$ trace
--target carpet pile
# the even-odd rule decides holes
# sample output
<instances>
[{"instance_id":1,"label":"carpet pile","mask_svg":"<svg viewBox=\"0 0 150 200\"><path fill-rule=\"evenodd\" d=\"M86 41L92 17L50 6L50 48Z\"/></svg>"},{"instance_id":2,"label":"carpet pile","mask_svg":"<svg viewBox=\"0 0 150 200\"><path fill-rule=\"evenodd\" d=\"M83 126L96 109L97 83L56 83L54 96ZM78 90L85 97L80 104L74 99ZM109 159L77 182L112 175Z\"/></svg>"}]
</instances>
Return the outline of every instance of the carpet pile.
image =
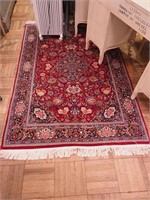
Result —
<instances>
[{"instance_id":1,"label":"carpet pile","mask_svg":"<svg viewBox=\"0 0 150 200\"><path fill-rule=\"evenodd\" d=\"M84 156L108 155L109 151L114 151L118 155L127 155L148 153L150 150L148 133L143 118L136 100L131 100L132 88L124 62L119 49L109 50L105 55L103 63L100 65L97 63L99 55L99 49L91 42L89 50L85 50L85 35L79 35L75 37L64 38L61 42L57 37L46 37L40 42L36 26L28 24L25 28L20 56L12 96L4 130L0 156L7 158L22 159L28 159L52 157L57 156L61 157L73 154Z\"/></svg>"}]
</instances>

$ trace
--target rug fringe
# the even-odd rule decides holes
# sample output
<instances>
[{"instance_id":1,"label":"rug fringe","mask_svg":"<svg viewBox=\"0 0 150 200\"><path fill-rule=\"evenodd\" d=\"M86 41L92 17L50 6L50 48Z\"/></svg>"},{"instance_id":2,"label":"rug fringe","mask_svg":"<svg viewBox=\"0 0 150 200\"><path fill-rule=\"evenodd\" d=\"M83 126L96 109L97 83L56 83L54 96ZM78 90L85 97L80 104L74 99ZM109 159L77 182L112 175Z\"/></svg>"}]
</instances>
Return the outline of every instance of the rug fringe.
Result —
<instances>
[{"instance_id":1,"label":"rug fringe","mask_svg":"<svg viewBox=\"0 0 150 200\"><path fill-rule=\"evenodd\" d=\"M150 153L150 145L128 145L124 146L111 146L91 147L65 147L57 148L49 149L51 148L39 149L35 149L15 150L0 150L0 158L8 159L21 160L30 160L45 159L57 157L61 158L65 157L69 157L74 154L75 154L81 157L95 157L97 156L108 157L108 154L112 152L116 156L124 156L141 155L145 155Z\"/></svg>"},{"instance_id":2,"label":"rug fringe","mask_svg":"<svg viewBox=\"0 0 150 200\"><path fill-rule=\"evenodd\" d=\"M36 24L36 21L26 21L26 25L35 24Z\"/></svg>"}]
</instances>

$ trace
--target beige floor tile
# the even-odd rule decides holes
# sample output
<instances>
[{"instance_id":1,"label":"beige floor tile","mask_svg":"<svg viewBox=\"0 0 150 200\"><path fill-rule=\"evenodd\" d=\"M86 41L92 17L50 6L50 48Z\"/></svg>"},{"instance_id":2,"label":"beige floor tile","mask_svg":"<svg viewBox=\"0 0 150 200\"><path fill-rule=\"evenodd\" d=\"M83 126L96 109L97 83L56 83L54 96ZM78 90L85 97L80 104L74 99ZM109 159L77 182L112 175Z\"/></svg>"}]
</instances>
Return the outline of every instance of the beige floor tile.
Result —
<instances>
[{"instance_id":1,"label":"beige floor tile","mask_svg":"<svg viewBox=\"0 0 150 200\"><path fill-rule=\"evenodd\" d=\"M94 195L90 195L88 196L88 200L121 200L121 198L120 194L116 193L118 194L104 194Z\"/></svg>"},{"instance_id":2,"label":"beige floor tile","mask_svg":"<svg viewBox=\"0 0 150 200\"><path fill-rule=\"evenodd\" d=\"M108 193L119 192L119 188L117 180L116 172L115 171L115 167L113 159L109 159L105 160L101 160L85 161L85 168L86 174L87 186L88 194L95 194Z\"/></svg>"},{"instance_id":3,"label":"beige floor tile","mask_svg":"<svg viewBox=\"0 0 150 200\"><path fill-rule=\"evenodd\" d=\"M149 183L150 181L150 157L143 157L143 159L146 171L149 178ZM149 189L150 191L150 187L149 185Z\"/></svg>"},{"instance_id":4,"label":"beige floor tile","mask_svg":"<svg viewBox=\"0 0 150 200\"><path fill-rule=\"evenodd\" d=\"M0 158L0 166L3 166L5 169L5 166L9 166L14 165L15 166L20 165L24 165L25 163L25 161L21 160L11 160Z\"/></svg>"},{"instance_id":5,"label":"beige floor tile","mask_svg":"<svg viewBox=\"0 0 150 200\"><path fill-rule=\"evenodd\" d=\"M22 193L22 197L23 199L38 198L49 198L54 196L54 163L43 164L41 163L39 164L26 164L25 167L24 179Z\"/></svg>"},{"instance_id":6,"label":"beige floor tile","mask_svg":"<svg viewBox=\"0 0 150 200\"><path fill-rule=\"evenodd\" d=\"M150 198L150 192L133 192L131 193L122 193L121 196L121 200L149 200Z\"/></svg>"},{"instance_id":7,"label":"beige floor tile","mask_svg":"<svg viewBox=\"0 0 150 200\"><path fill-rule=\"evenodd\" d=\"M52 159L48 159L34 160L26 160L25 163L27 164L31 164L29 165L34 164L41 164L39 165L44 164L52 163L50 164L54 163L54 158L50 158Z\"/></svg>"},{"instance_id":8,"label":"beige floor tile","mask_svg":"<svg viewBox=\"0 0 150 200\"><path fill-rule=\"evenodd\" d=\"M56 197L61 196L68 196L81 195L85 195L86 193L86 185L85 174L84 165L84 161L81 161L77 162L56 162L55 165L55 195Z\"/></svg>"},{"instance_id":9,"label":"beige floor tile","mask_svg":"<svg viewBox=\"0 0 150 200\"><path fill-rule=\"evenodd\" d=\"M116 171L117 173L118 180L120 191L121 192L126 192L139 191L143 191L148 189L148 180L146 176L146 172L143 164L142 163L142 158L127 158L125 159L114 159Z\"/></svg>"},{"instance_id":10,"label":"beige floor tile","mask_svg":"<svg viewBox=\"0 0 150 200\"><path fill-rule=\"evenodd\" d=\"M47 198L36 198L32 199L34 198L30 199L31 200L88 200L87 196L69 196L71 197L67 196L69 197L61 197Z\"/></svg>"},{"instance_id":11,"label":"beige floor tile","mask_svg":"<svg viewBox=\"0 0 150 200\"><path fill-rule=\"evenodd\" d=\"M49 199L51 200L87 200L89 199L85 196L73 196L69 197L60 197L56 198L58 197L54 198Z\"/></svg>"},{"instance_id":12,"label":"beige floor tile","mask_svg":"<svg viewBox=\"0 0 150 200\"><path fill-rule=\"evenodd\" d=\"M5 77L10 78L14 78L16 73L15 74L16 70L16 69L13 67L17 64L11 63L3 65L2 66L0 70L0 77L3 78L7 78ZM9 80L10 82L10 79Z\"/></svg>"},{"instance_id":13,"label":"beige floor tile","mask_svg":"<svg viewBox=\"0 0 150 200\"><path fill-rule=\"evenodd\" d=\"M24 169L24 165L10 165L3 167L1 165L0 170L0 198L1 200L5 200L12 199L19 200L21 199L22 187L23 179Z\"/></svg>"}]
</instances>

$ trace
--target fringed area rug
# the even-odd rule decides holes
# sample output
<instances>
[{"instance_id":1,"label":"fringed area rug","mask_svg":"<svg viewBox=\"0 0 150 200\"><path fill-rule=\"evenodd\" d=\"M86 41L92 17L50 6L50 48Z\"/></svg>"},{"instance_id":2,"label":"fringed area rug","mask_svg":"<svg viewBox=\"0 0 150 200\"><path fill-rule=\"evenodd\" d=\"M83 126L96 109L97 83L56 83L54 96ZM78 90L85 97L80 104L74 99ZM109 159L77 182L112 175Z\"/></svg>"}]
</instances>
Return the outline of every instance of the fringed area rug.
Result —
<instances>
[{"instance_id":1,"label":"fringed area rug","mask_svg":"<svg viewBox=\"0 0 150 200\"><path fill-rule=\"evenodd\" d=\"M111 50L106 53L102 66L97 63L99 55L98 47L91 43L89 50L85 50L85 36L81 35L65 38L61 41L56 37L46 37L41 42L38 38L38 33L35 25L26 25L22 45L18 67L8 114L4 130L1 148L1 157L12 159L31 159L50 158L56 156L62 157L74 154L81 156L106 156L109 152L113 152L117 155L123 155L142 154L150 152L149 139L148 133L136 100L131 100L132 89L124 63L119 49Z\"/></svg>"}]
</instances>

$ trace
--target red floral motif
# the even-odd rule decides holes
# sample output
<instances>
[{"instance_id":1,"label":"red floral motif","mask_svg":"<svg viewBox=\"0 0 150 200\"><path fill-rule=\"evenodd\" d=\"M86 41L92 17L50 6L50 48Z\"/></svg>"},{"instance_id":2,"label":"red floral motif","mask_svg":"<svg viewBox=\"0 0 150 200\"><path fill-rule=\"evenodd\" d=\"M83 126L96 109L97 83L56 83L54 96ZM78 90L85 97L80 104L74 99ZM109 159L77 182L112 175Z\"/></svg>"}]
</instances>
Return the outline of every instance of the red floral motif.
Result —
<instances>
[{"instance_id":1,"label":"red floral motif","mask_svg":"<svg viewBox=\"0 0 150 200\"><path fill-rule=\"evenodd\" d=\"M34 34L30 34L28 37L28 42L32 42L36 39L35 38Z\"/></svg>"},{"instance_id":2,"label":"red floral motif","mask_svg":"<svg viewBox=\"0 0 150 200\"><path fill-rule=\"evenodd\" d=\"M112 63L113 67L118 68L120 67L120 62L118 60L114 59Z\"/></svg>"},{"instance_id":3,"label":"red floral motif","mask_svg":"<svg viewBox=\"0 0 150 200\"><path fill-rule=\"evenodd\" d=\"M92 110L90 109L84 108L86 107L81 107L81 111L82 111L84 115L91 114L92 112Z\"/></svg>"},{"instance_id":4,"label":"red floral motif","mask_svg":"<svg viewBox=\"0 0 150 200\"><path fill-rule=\"evenodd\" d=\"M41 131L37 132L36 132L35 136L36 134L37 139L50 139L51 137L51 139L55 137L56 136L56 132L51 130L47 128L43 129Z\"/></svg>"},{"instance_id":5,"label":"red floral motif","mask_svg":"<svg viewBox=\"0 0 150 200\"><path fill-rule=\"evenodd\" d=\"M107 95L111 92L111 88L109 87L105 87L107 88L102 88L101 91L106 95Z\"/></svg>"},{"instance_id":6,"label":"red floral motif","mask_svg":"<svg viewBox=\"0 0 150 200\"><path fill-rule=\"evenodd\" d=\"M56 54L58 53L52 52L51 51L50 56L54 57L58 55Z\"/></svg>"},{"instance_id":7,"label":"red floral motif","mask_svg":"<svg viewBox=\"0 0 150 200\"><path fill-rule=\"evenodd\" d=\"M99 72L100 75L104 75L105 73L105 71L101 70Z\"/></svg>"},{"instance_id":8,"label":"red floral motif","mask_svg":"<svg viewBox=\"0 0 150 200\"><path fill-rule=\"evenodd\" d=\"M41 97L45 95L46 91L47 90L41 89L36 89L36 91L37 95Z\"/></svg>"},{"instance_id":9,"label":"red floral motif","mask_svg":"<svg viewBox=\"0 0 150 200\"><path fill-rule=\"evenodd\" d=\"M46 49L50 47L46 44L44 44L40 46L42 47L40 48L44 49L45 48Z\"/></svg>"},{"instance_id":10,"label":"red floral motif","mask_svg":"<svg viewBox=\"0 0 150 200\"><path fill-rule=\"evenodd\" d=\"M20 102L17 102L15 109L15 114L18 115L22 115L26 107L25 106L24 102L22 101L18 101Z\"/></svg>"},{"instance_id":11,"label":"red floral motif","mask_svg":"<svg viewBox=\"0 0 150 200\"><path fill-rule=\"evenodd\" d=\"M34 114L35 114L37 118L39 118L43 120L44 118L45 120L47 116L46 115L45 111L39 108L35 108L34 110Z\"/></svg>"},{"instance_id":12,"label":"red floral motif","mask_svg":"<svg viewBox=\"0 0 150 200\"><path fill-rule=\"evenodd\" d=\"M94 76L92 76L88 79L92 82L95 82L99 80Z\"/></svg>"},{"instance_id":13,"label":"red floral motif","mask_svg":"<svg viewBox=\"0 0 150 200\"><path fill-rule=\"evenodd\" d=\"M54 98L53 100L53 104L56 105L61 105L63 102L63 100L59 98Z\"/></svg>"},{"instance_id":14,"label":"red floral motif","mask_svg":"<svg viewBox=\"0 0 150 200\"><path fill-rule=\"evenodd\" d=\"M42 57L44 58L40 58L42 59L40 60L44 62L48 60L47 59L46 57Z\"/></svg>"},{"instance_id":15,"label":"red floral motif","mask_svg":"<svg viewBox=\"0 0 150 200\"><path fill-rule=\"evenodd\" d=\"M57 82L57 79L53 77L51 77L50 79L49 77L48 83L53 84Z\"/></svg>"},{"instance_id":16,"label":"red floral motif","mask_svg":"<svg viewBox=\"0 0 150 200\"><path fill-rule=\"evenodd\" d=\"M81 90L78 85L74 86L75 85L71 86L69 85L67 89L68 94L69 93L76 94L76 93L80 93Z\"/></svg>"},{"instance_id":17,"label":"red floral motif","mask_svg":"<svg viewBox=\"0 0 150 200\"><path fill-rule=\"evenodd\" d=\"M109 127L103 127L102 129L97 131L97 135L99 135L101 137L109 137L117 135L116 134L116 130L113 129Z\"/></svg>"},{"instance_id":18,"label":"red floral motif","mask_svg":"<svg viewBox=\"0 0 150 200\"><path fill-rule=\"evenodd\" d=\"M92 66L95 68L98 68L99 66L98 62L93 62Z\"/></svg>"},{"instance_id":19,"label":"red floral motif","mask_svg":"<svg viewBox=\"0 0 150 200\"><path fill-rule=\"evenodd\" d=\"M126 98L124 101L124 106L128 113L129 112L130 113L134 111L133 106L131 100Z\"/></svg>"},{"instance_id":20,"label":"red floral motif","mask_svg":"<svg viewBox=\"0 0 150 200\"><path fill-rule=\"evenodd\" d=\"M28 72L30 69L31 68L31 64L29 62L25 62L23 66L23 70L26 72Z\"/></svg>"},{"instance_id":21,"label":"red floral motif","mask_svg":"<svg viewBox=\"0 0 150 200\"><path fill-rule=\"evenodd\" d=\"M58 111L59 114L65 115L69 112L69 108L68 107L64 107L66 108L60 109Z\"/></svg>"},{"instance_id":22,"label":"red floral motif","mask_svg":"<svg viewBox=\"0 0 150 200\"><path fill-rule=\"evenodd\" d=\"M46 66L47 67L44 69L49 70L52 68L52 65L49 63L47 63Z\"/></svg>"},{"instance_id":23,"label":"red floral motif","mask_svg":"<svg viewBox=\"0 0 150 200\"><path fill-rule=\"evenodd\" d=\"M78 117L80 113L80 109L77 107L72 107L70 110L70 114L72 115L73 119L72 121L77 121L77 115Z\"/></svg>"},{"instance_id":24,"label":"red floral motif","mask_svg":"<svg viewBox=\"0 0 150 200\"><path fill-rule=\"evenodd\" d=\"M116 111L115 107L109 107L109 108L105 110L104 115L105 118L112 118L110 117L114 116L115 111Z\"/></svg>"},{"instance_id":25,"label":"red floral motif","mask_svg":"<svg viewBox=\"0 0 150 200\"><path fill-rule=\"evenodd\" d=\"M96 101L96 98L92 97L88 97L87 99L87 103L90 105L95 105Z\"/></svg>"},{"instance_id":26,"label":"red floral motif","mask_svg":"<svg viewBox=\"0 0 150 200\"><path fill-rule=\"evenodd\" d=\"M71 45L73 44L65 46L66 49L69 50L75 50L76 49L76 45Z\"/></svg>"},{"instance_id":27,"label":"red floral motif","mask_svg":"<svg viewBox=\"0 0 150 200\"><path fill-rule=\"evenodd\" d=\"M45 77L47 75L44 73L40 73L41 78L42 77Z\"/></svg>"}]
</instances>

